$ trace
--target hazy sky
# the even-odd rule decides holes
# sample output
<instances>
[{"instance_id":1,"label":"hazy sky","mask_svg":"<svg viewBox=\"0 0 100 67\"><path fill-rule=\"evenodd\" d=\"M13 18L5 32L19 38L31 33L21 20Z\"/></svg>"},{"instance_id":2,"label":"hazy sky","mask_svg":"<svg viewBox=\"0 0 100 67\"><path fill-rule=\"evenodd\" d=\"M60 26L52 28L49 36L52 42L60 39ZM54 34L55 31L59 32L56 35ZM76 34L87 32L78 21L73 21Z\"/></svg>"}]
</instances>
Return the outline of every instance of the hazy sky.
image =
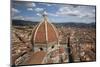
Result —
<instances>
[{"instance_id":1,"label":"hazy sky","mask_svg":"<svg viewBox=\"0 0 100 67\"><path fill-rule=\"evenodd\" d=\"M92 6L78 5L62 4L48 3L30 2L27 2L13 1L12 4L11 12L12 14L12 19L22 20L35 21L41 21L42 18L43 20L42 15L43 11L45 11L45 13L46 13L48 17L51 22L61 22L59 23L64 22L73 22L80 23L78 22L84 23L88 23L95 22L95 11L96 13L95 8L95 6Z\"/></svg>"}]
</instances>

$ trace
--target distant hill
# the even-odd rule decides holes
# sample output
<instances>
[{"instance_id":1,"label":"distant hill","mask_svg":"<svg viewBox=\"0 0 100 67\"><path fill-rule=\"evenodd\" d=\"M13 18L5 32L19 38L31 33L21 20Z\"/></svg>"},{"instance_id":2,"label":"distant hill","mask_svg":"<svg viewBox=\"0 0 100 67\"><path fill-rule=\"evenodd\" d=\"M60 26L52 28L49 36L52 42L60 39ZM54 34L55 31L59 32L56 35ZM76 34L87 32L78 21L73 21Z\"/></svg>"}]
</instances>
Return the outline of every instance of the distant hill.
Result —
<instances>
[{"instance_id":1,"label":"distant hill","mask_svg":"<svg viewBox=\"0 0 100 67\"><path fill-rule=\"evenodd\" d=\"M39 22L26 21L22 20L12 20L12 25L17 26L28 26L29 25L30 26L35 25Z\"/></svg>"},{"instance_id":2,"label":"distant hill","mask_svg":"<svg viewBox=\"0 0 100 67\"><path fill-rule=\"evenodd\" d=\"M66 22L62 23L52 23L58 27L63 27L61 26L67 27L71 27L84 28L95 28L96 26L95 22L90 23L86 24L87 23L81 23L69 22ZM34 21L30 21L18 20L12 20L12 25L15 26L32 26L37 24L40 23L36 21L32 22Z\"/></svg>"},{"instance_id":3,"label":"distant hill","mask_svg":"<svg viewBox=\"0 0 100 67\"><path fill-rule=\"evenodd\" d=\"M85 23L80 23L68 22L70 23L66 22L68 23L54 23L57 27L61 27L62 26L67 27L71 27L84 28L96 28L96 24L94 22L92 23L87 24Z\"/></svg>"}]
</instances>

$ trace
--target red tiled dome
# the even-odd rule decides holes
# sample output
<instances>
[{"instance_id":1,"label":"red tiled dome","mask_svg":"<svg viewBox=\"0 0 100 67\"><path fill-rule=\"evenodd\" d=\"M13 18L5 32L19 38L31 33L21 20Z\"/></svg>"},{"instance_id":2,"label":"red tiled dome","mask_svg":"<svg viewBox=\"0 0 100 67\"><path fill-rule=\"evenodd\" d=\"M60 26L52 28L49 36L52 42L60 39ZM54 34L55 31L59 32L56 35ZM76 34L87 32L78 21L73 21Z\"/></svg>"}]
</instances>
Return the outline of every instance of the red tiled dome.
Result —
<instances>
[{"instance_id":1,"label":"red tiled dome","mask_svg":"<svg viewBox=\"0 0 100 67\"><path fill-rule=\"evenodd\" d=\"M34 28L32 36L32 43L42 43L43 44L51 42L55 42L56 41L57 43L58 39L58 35L57 30L54 26L53 24L49 23L48 22L47 17L45 15L43 22L41 22Z\"/></svg>"}]
</instances>

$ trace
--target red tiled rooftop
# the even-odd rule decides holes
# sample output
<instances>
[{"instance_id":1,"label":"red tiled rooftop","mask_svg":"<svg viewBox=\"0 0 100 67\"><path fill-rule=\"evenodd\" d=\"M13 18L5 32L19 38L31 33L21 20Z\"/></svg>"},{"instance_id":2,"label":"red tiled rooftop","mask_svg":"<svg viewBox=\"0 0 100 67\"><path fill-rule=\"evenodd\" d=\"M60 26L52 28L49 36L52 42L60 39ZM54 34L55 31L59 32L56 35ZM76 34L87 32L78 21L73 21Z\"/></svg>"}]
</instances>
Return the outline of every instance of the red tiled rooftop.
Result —
<instances>
[{"instance_id":1,"label":"red tiled rooftop","mask_svg":"<svg viewBox=\"0 0 100 67\"><path fill-rule=\"evenodd\" d=\"M32 38L32 42L35 43L42 43L51 42L55 42L56 41L57 43L58 39L58 36L57 31L55 27L55 26L48 22L46 18L45 18L43 22L41 22L33 29Z\"/></svg>"},{"instance_id":2,"label":"red tiled rooftop","mask_svg":"<svg viewBox=\"0 0 100 67\"><path fill-rule=\"evenodd\" d=\"M47 53L43 51L39 51L35 53L33 52L31 52L31 56L27 62L24 64L42 64L42 62L46 54Z\"/></svg>"}]
</instances>

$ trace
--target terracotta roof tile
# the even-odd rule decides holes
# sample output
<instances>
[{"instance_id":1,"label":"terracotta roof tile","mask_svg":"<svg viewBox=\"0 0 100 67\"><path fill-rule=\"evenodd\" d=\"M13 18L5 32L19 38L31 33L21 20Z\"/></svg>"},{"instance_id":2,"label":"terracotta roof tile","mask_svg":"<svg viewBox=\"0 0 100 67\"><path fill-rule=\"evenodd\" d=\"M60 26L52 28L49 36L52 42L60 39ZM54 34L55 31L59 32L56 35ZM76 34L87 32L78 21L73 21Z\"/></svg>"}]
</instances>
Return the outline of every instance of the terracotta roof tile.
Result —
<instances>
[{"instance_id":1,"label":"terracotta roof tile","mask_svg":"<svg viewBox=\"0 0 100 67\"><path fill-rule=\"evenodd\" d=\"M42 64L42 62L46 54L47 53L43 51L39 51L35 53L33 52L31 52L31 56L27 62L24 64Z\"/></svg>"},{"instance_id":2,"label":"terracotta roof tile","mask_svg":"<svg viewBox=\"0 0 100 67\"><path fill-rule=\"evenodd\" d=\"M35 43L42 43L53 42L58 41L57 36L58 35L55 27L53 26L55 25L53 25L46 20L48 19L44 19L44 21L39 23L34 29L33 31L32 38L32 42ZM47 40L46 38L47 36ZM35 41L34 42L34 40L35 40Z\"/></svg>"}]
</instances>

